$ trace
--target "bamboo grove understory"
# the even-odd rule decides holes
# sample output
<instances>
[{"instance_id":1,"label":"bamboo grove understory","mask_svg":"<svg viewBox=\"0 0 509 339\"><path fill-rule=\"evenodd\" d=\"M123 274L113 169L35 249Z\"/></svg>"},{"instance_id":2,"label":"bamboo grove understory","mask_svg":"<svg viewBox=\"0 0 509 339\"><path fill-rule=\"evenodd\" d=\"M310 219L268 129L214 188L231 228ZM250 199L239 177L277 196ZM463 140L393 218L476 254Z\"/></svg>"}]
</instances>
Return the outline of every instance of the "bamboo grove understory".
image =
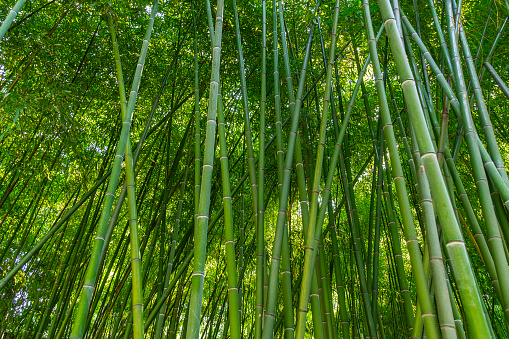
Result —
<instances>
[{"instance_id":1,"label":"bamboo grove understory","mask_svg":"<svg viewBox=\"0 0 509 339\"><path fill-rule=\"evenodd\" d=\"M15 3L2 1L0 35L0 273L0 338L119 338L254 339L417 338L509 338L509 181L505 166L509 159L509 52L506 29L509 12L508 1L417 0L253 1L229 0L82 2L59 0L19 0Z\"/></svg>"}]
</instances>

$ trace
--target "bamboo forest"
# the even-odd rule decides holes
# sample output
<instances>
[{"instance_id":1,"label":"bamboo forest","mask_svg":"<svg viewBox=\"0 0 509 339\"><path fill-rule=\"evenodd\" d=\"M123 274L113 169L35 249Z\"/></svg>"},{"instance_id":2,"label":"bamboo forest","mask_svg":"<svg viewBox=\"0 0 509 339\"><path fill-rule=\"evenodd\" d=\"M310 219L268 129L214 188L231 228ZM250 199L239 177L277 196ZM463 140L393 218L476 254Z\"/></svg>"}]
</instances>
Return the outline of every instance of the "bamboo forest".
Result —
<instances>
[{"instance_id":1,"label":"bamboo forest","mask_svg":"<svg viewBox=\"0 0 509 339\"><path fill-rule=\"evenodd\" d=\"M0 0L0 177L0 339L129 339L192 339L487 338L509 338L509 150L509 1L503 0L121 0Z\"/></svg>"}]
</instances>

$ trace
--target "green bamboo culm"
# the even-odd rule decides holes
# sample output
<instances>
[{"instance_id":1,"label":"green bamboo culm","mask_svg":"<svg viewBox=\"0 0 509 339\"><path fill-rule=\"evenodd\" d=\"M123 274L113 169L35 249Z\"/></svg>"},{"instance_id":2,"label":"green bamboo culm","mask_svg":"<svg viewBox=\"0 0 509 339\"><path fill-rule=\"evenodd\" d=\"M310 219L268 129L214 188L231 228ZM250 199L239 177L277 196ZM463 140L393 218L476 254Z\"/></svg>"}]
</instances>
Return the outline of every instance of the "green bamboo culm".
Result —
<instances>
[{"instance_id":1,"label":"green bamboo culm","mask_svg":"<svg viewBox=\"0 0 509 339\"><path fill-rule=\"evenodd\" d=\"M337 27L339 12L339 0L337 0L334 9L334 15L330 49L325 84L325 90L323 98L323 107L322 111L318 144L314 174L309 224L307 232L303 273L303 278L300 292L299 307L295 336L298 339L304 339L307 309L311 287L312 273L314 270L314 266L319 242L315 235L315 228L317 224L318 198L321 179L321 171L323 167L323 161L325 148L326 128L326 124L328 119L332 82L332 74L334 67Z\"/></svg>"},{"instance_id":2,"label":"green bamboo culm","mask_svg":"<svg viewBox=\"0 0 509 339\"><path fill-rule=\"evenodd\" d=\"M302 102L307 66L310 56L310 49L315 27L315 22L313 22L306 46L306 52L304 58L297 95L296 103L291 121L291 131L289 136L287 152L285 156L285 163L283 179L283 183L281 188L278 214L271 261L267 297L267 304L265 312L263 330L262 335L263 339L271 339L274 335L273 330L275 315L277 287L278 286L280 261L284 229L287 217L287 210L290 187L291 170L293 161L296 142L298 132L299 116Z\"/></svg>"},{"instance_id":3,"label":"green bamboo culm","mask_svg":"<svg viewBox=\"0 0 509 339\"><path fill-rule=\"evenodd\" d=\"M193 11L193 46L194 54L193 58L194 62L194 102L195 124L194 165L194 222L197 222L196 218L197 218L199 206L199 202L201 171L200 165L201 159L201 140L200 136L201 132L200 127L200 108L199 103L200 99L199 90L199 74L198 55L197 34L195 13Z\"/></svg>"},{"instance_id":4,"label":"green bamboo culm","mask_svg":"<svg viewBox=\"0 0 509 339\"><path fill-rule=\"evenodd\" d=\"M276 136L276 155L278 191L281 190L283 180L284 162L283 139L282 127L280 86L279 63L278 38L278 13L276 0L272 0L273 50L273 65L274 69L273 73L274 93L275 118ZM282 271L283 299L283 313L284 339L294 339L294 333L293 295L292 290L292 275L290 261L290 254L288 234L288 224L284 228L282 252L282 260L281 267Z\"/></svg>"},{"instance_id":5,"label":"green bamboo culm","mask_svg":"<svg viewBox=\"0 0 509 339\"><path fill-rule=\"evenodd\" d=\"M112 173L108 185L107 191L98 225L97 235L94 240L94 244L90 261L85 276L73 325L70 338L73 339L79 339L83 338L90 304L101 265L100 259L104 244L104 237L105 237L117 186L119 181L120 171L129 137L130 128L140 81L146 57L154 20L157 10L158 0L155 0L151 10L151 13L137 65L127 107L126 116L124 120L116 150Z\"/></svg>"},{"instance_id":6,"label":"green bamboo culm","mask_svg":"<svg viewBox=\"0 0 509 339\"><path fill-rule=\"evenodd\" d=\"M218 111L218 128L220 152L221 172L223 195L224 219L225 247L225 253L227 265L228 302L229 314L230 337L233 339L241 339L240 316L240 308L238 288L236 260L234 238L234 230L233 211L230 184L230 179L227 150L225 124L222 104L222 100L219 98Z\"/></svg>"},{"instance_id":7,"label":"green bamboo culm","mask_svg":"<svg viewBox=\"0 0 509 339\"><path fill-rule=\"evenodd\" d=\"M264 231L261 225L258 223L259 219L258 214L259 210L258 205L259 197L253 143L253 139L250 121L250 117L248 99L247 85L245 73L245 67L240 28L240 24L236 0L232 0L232 4L235 26L235 38L238 56L238 61L240 81L242 107L244 122L244 132L246 145L248 169L251 195L252 209L253 213L252 215L255 227L256 241L256 289L257 293L255 310L256 314L255 319L255 338L259 339L261 335L264 304L263 292L264 286L263 272L264 262L264 245L263 238Z\"/></svg>"},{"instance_id":8,"label":"green bamboo culm","mask_svg":"<svg viewBox=\"0 0 509 339\"><path fill-rule=\"evenodd\" d=\"M364 0L362 5L368 36L368 43L373 65L377 92L385 138L390 156L394 185L396 189L398 201L400 206L403 228L412 266L418 297L419 304L422 309L422 317L428 338L439 338L438 329L426 278L416 234L414 223L407 192L400 159L398 152L384 86L383 80L372 26L368 0ZM399 36L397 40L401 42ZM387 27L385 22L386 32Z\"/></svg>"},{"instance_id":9,"label":"green bamboo culm","mask_svg":"<svg viewBox=\"0 0 509 339\"><path fill-rule=\"evenodd\" d=\"M18 0L13 8L11 9L0 27L0 41L1 41L9 29L9 28L23 6L26 0Z\"/></svg>"},{"instance_id":10,"label":"green bamboo culm","mask_svg":"<svg viewBox=\"0 0 509 339\"><path fill-rule=\"evenodd\" d=\"M138 339L143 339L143 290L141 274L141 259L140 255L136 205L134 166L130 139L128 136L125 152L126 183L128 202L131 248L132 284L132 298L133 330L133 338ZM122 120L125 121L127 114L127 106L122 68L117 39L111 14L108 13L108 21L113 47L116 70L117 79L119 90L120 104Z\"/></svg>"},{"instance_id":11,"label":"green bamboo culm","mask_svg":"<svg viewBox=\"0 0 509 339\"><path fill-rule=\"evenodd\" d=\"M334 146L334 151L329 166L323 197L323 201L328 201L330 194L335 170L339 160L343 141L355 102L356 97L361 85L363 76L365 73L371 57L368 56L364 65L361 70L353 91L351 99L343 119L342 125L336 139ZM322 227L324 221L327 204L321 204L316 223L316 231L314 235L314 239L320 239L321 235ZM358 267L361 284L361 289L366 292L364 267L362 258L360 256L360 251L356 251L356 262ZM363 304L366 310L368 317L368 327L374 328L373 323L370 319L371 312L371 305L367 293L362 293L363 299ZM308 222L307 202L303 198L304 202L301 206L303 211L303 223L305 233L307 230ZM303 173L298 171L298 179L300 176L299 186L299 190L304 191L304 182ZM302 168L302 160L298 158L300 151L299 152L300 143L297 143L296 152L296 161ZM343 327L348 321L345 309L342 312L342 321ZM384 29L382 25L376 38L377 41ZM302 196L305 197L305 192L301 192ZM313 282L312 280L311 291L313 291ZM311 298L313 308L313 295ZM348 186L347 181L345 186Z\"/></svg>"},{"instance_id":12,"label":"green bamboo culm","mask_svg":"<svg viewBox=\"0 0 509 339\"><path fill-rule=\"evenodd\" d=\"M201 309L203 293L203 286L205 274L206 251L207 239L207 232L209 221L209 213L215 146L216 118L218 106L219 79L223 18L224 0L218 0L216 10L216 21L214 33L212 56L212 64L206 132L205 144L199 202L199 209L194 230L194 266L192 276L192 283L190 292L189 311L189 317L186 332L186 337L190 339L198 339L200 332Z\"/></svg>"},{"instance_id":13,"label":"green bamboo culm","mask_svg":"<svg viewBox=\"0 0 509 339\"><path fill-rule=\"evenodd\" d=\"M264 237L264 218L265 214L264 201L265 158L265 120L266 98L266 25L266 1L262 0L262 67L261 71L260 116L259 123L260 121L259 145L258 172L256 213L256 232L257 254L257 259L261 259L265 250ZM248 130L249 123L246 112L246 138L248 142L248 154L250 154L249 145L253 141L250 141L251 133L249 129ZM262 278L257 276L257 282L261 284ZM257 260L257 270L262 261ZM235 4L235 12L236 22L238 17ZM238 25L236 27L237 31L239 31ZM245 80L242 86L245 87ZM241 55L240 48L239 49L239 55ZM241 73L245 72L242 68ZM244 77L242 73L240 77ZM248 104L246 100L244 104Z\"/></svg>"},{"instance_id":14,"label":"green bamboo culm","mask_svg":"<svg viewBox=\"0 0 509 339\"><path fill-rule=\"evenodd\" d=\"M490 336L489 324L484 315L481 296L479 294L472 268L459 226L455 217L454 211L440 169L435 151L428 131L412 73L406 55L390 2L386 0L379 0L378 2L400 79L408 113L413 125L421 157L421 161L428 176L431 191L440 221L443 227L447 248L450 254L453 271L457 276L456 280L462 303L469 306L464 309L471 333L474 337L485 338Z\"/></svg>"}]
</instances>

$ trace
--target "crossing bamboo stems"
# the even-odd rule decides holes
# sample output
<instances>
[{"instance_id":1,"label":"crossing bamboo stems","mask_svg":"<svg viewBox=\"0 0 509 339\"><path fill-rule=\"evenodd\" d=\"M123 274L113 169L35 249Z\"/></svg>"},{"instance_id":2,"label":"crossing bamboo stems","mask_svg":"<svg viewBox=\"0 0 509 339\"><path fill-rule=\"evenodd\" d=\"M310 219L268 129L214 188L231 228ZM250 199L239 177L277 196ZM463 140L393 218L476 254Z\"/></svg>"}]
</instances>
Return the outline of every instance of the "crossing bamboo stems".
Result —
<instances>
[{"instance_id":1,"label":"crossing bamboo stems","mask_svg":"<svg viewBox=\"0 0 509 339\"><path fill-rule=\"evenodd\" d=\"M310 289L311 304L306 324L308 335L323 338L374 336L387 337L408 336L408 328L413 326L418 337L421 332L428 337L428 331L423 332L422 302L417 302L418 314L414 317L412 303L421 293L415 288L415 274L409 274L413 262L409 262L405 244L399 244L399 254L395 248L401 240L400 202L391 196L393 185L389 166L386 168L390 178L385 184L383 164L386 147L378 115L381 109L373 92L376 83L365 83L356 78L368 74L375 74L356 61L367 56L368 44L360 42L358 35L354 48L334 60L355 59L357 72L348 63L335 67L337 92L329 99L333 117L327 127L330 133L334 127L334 139L326 139L321 170L324 178L319 187L314 239L318 239L318 255ZM200 137L199 101L205 82L193 87L193 71L200 76L210 52L199 52L199 46L208 47L205 6L202 11L196 11L196 49L190 43L191 34L182 38L176 29L169 29L176 20L168 15L174 6L162 6L165 14L158 15L157 26L161 25L151 43L176 40L174 57L166 53L156 56L148 55L147 65L150 76L140 86L140 94L165 88L161 97L161 105L151 112L150 102L139 99L136 106L142 116L152 116L155 123L150 123L144 117L147 140L152 135L152 138L142 150L132 141L138 138L143 126L134 120L131 135L133 150L133 164L137 153L143 156L134 171L137 184L136 211L140 222L140 254L143 255L142 284L145 287L143 308L146 309L145 335L158 336L185 337L193 309L188 307L191 293L191 269L184 267L172 290L163 290L165 274L171 265L170 284L182 265L193 260L185 256L192 250L194 226L199 223L193 221L199 207L201 147L205 145L201 137L197 143L196 134ZM261 59L264 34L268 28L263 18L263 3L254 6L237 4L246 71L255 77L246 76L247 100L253 132L259 128L263 132L258 136L252 135L258 191L256 197L257 209L251 213L240 212L243 198L241 194L251 194L250 187L244 187L244 181L249 179L247 144L242 127L245 125L241 87L232 91L224 87L224 133L227 152L216 158L216 166L228 160L229 185L238 186L230 194L235 224L238 227L231 243L236 245L235 259L238 259L236 272L238 289L240 336L254 337L256 300L256 247L255 222L258 223L264 210L264 238L272 238L279 204L279 190L283 190L286 145L283 139L290 130L280 115L293 115L296 105L291 76L295 78L295 65L301 62L307 32L302 35L309 13L306 13L306 3L285 3L285 11L278 11L277 1L265 5L273 12L274 80L265 85L265 101L259 90L262 89L261 81L256 79L263 67ZM506 245L509 225L502 200L508 193L495 165L483 132L473 144L479 151L480 166L485 171L496 220L505 237L495 252L487 243L491 233L479 224L485 212L479 209L479 198L473 186L475 178L464 181L472 174L468 151L447 134L459 127L462 134L464 110L460 106L456 79L451 83L446 58L438 43L434 25L423 26L423 18L432 14L423 12L414 2L415 15L418 11L421 33L418 26L412 31L409 21L416 22L410 12L407 19L403 13L405 3L390 1L399 10L401 33L406 29L408 34L396 34L407 50L411 70L417 82L416 101L421 101L427 130L434 150L444 154L437 161L455 219L467 228L474 243L466 239L470 253L473 275L479 282L477 294L483 296L479 315L485 317L489 333L504 337L504 321L501 316L504 303L497 271L500 260L495 261L493 254L509 256ZM5 160L0 167L2 180L0 203L5 208L1 223L6 231L0 236L0 243L12 245L12 249L1 248L0 252L7 264L14 266L91 186L84 179L80 189L73 165L67 167L85 147L98 147L98 155L111 164L121 125L111 129L112 139L107 147L107 138L96 144L89 143L113 122L110 121L90 134L87 129L98 121L90 119L84 108L87 105L102 117L105 109L97 106L114 107L117 95L100 89L100 84L107 79L101 74L97 61L106 60L99 45L93 45L96 58L87 59L74 87L85 83L85 74L96 80L85 85L90 91L76 97L80 100L72 101L72 93L66 95L70 107L82 107L76 113L83 125L87 142L77 146L77 152L67 147L57 160L57 166L46 175L44 173L54 155L53 144L63 145L68 142L66 135L58 134L64 142L50 140L52 121L44 119L30 140L29 132L24 136L14 130L2 142ZM75 315L72 306L78 301L89 259L88 248L96 234L105 192L99 185L99 193L94 199L87 199L45 242L39 251L39 258L32 258L22 266L20 274L9 280L1 292L9 296L27 288L29 295L21 298L30 305L18 314L26 320L10 319L0 321L0 326L19 326L26 338L35 336L37 331L49 337L67 338ZM276 287L274 337L293 337L294 300L291 293L301 289L306 249L298 247L309 240L309 204L314 200L312 179L317 173L315 166L320 157L316 143L320 141L320 116L322 103L317 94L322 95L326 83L327 65L324 68L321 63L325 47L316 45L314 58L310 56L291 165L295 165L295 175L292 172L289 186L287 213L283 224L279 273L282 283L280 292ZM90 338L130 338L135 318L130 307L132 288L130 263L128 208L122 202L127 196L127 184L121 171L119 182L124 179L115 192L120 194L106 228L104 244L111 240L109 253L107 246L101 246L99 273L83 331ZM215 171L211 177L206 261L199 337L203 338L229 337L235 321L230 314L223 220L229 219L227 210L221 201L223 180L221 171ZM413 142L417 158L401 166L401 175L413 180L409 188L409 203L422 231L416 232L420 244L426 243L431 256L430 269L435 265L431 245L432 232L425 231L432 220L437 223L438 236L450 232L451 225L444 222L438 206L431 212L429 199L425 200L427 207L420 208L417 194L422 187L416 183L417 173L410 164L421 161L420 154L423 150L416 137L411 137L407 111L403 99L408 99L408 94L401 95L401 90L388 80L395 77L395 61L408 58L388 50L388 39L384 53L384 85L389 88L391 119L396 121L399 130L395 132L402 162L408 157L408 143ZM445 279L451 279L449 300L457 335L474 335L466 311L470 307L461 284L465 275L459 265L460 277L458 278L458 265L447 256L446 241L442 238L443 252L448 262L445 264ZM238 72L232 72L238 60L238 48L223 48L221 59L234 62L220 67L223 85L240 82ZM181 136L189 159L199 159L194 187L191 178L182 196L185 163L174 141ZM493 89L483 93L500 142L507 141L502 118L493 119L493 114L500 111L500 96L494 97ZM442 326L442 309L447 308L443 291L435 286L441 276L431 273L431 280L426 280L428 288L432 282L431 300L437 300L433 307ZM267 305L269 294L269 274L272 272L267 264L270 251L262 251L262 304ZM78 160L77 175L81 175L83 179L110 175L106 166L101 174L97 174L101 165L91 161L83 166ZM316 23L323 32L331 30L333 8L327 6ZM288 93L279 89L281 79L278 68L285 59ZM359 90L363 90L361 103L353 104L355 101L349 99L352 107L343 107L340 97L348 91L348 96L355 100ZM180 22L191 29L193 9L185 5ZM10 47L9 42L23 38L26 26L17 28L3 43ZM118 18L118 27L127 37L137 29ZM287 21L281 31L287 39L291 37L284 45L278 36L278 13ZM448 105L449 97L454 115L448 121L444 114L441 121L438 112ZM56 253L57 248L76 246L62 255L62 269L59 270ZM487 25L484 41L492 41L499 29ZM361 28L359 21L344 22L347 37L337 37L346 41L351 27ZM181 231L170 234L175 229L174 215L183 205L179 219ZM46 291L35 298L41 298L36 308L31 304L35 300L33 290L43 287ZM412 320L407 327L405 299L409 301ZM26 91L31 80L25 76L17 89ZM154 86L154 79L160 78L174 86ZM470 21L474 12L466 11L464 4L461 17ZM59 171L69 168L70 181L63 180ZM328 279L337 280L333 292L328 291ZM342 118L335 117L333 99L338 105ZM261 119L261 101L265 102L265 125ZM62 27L73 28L73 22L62 20ZM400 279L408 283L402 294L399 286ZM4 101L0 110L7 111L11 101ZM150 8L139 7L140 13L148 16ZM14 309L9 310L6 317L18 317ZM191 119L187 132L182 117ZM217 139L217 147L222 146L219 133L213 137ZM343 198L341 194L340 182L345 181ZM460 41L460 24L454 28ZM472 21L479 30L484 22ZM32 129L37 123L36 119L26 126ZM255 28L244 32L245 23ZM452 155L454 151L460 161L456 164ZM431 186L434 203L438 196ZM342 173L337 161L344 161ZM40 326L47 313L47 325ZM341 133L337 120L344 122ZM346 201L347 215L341 213ZM55 65L65 58L55 57ZM265 73L273 65L265 63ZM30 165L25 164L34 150ZM215 6L208 8L212 18ZM464 207L454 205L458 198ZM418 43L410 45L409 36ZM192 67L194 49L196 67ZM251 195L244 203L253 203ZM127 44L125 54L132 54ZM176 167L170 163L174 154ZM424 268L429 260L424 254ZM369 303L371 312L363 310ZM28 143L17 151L21 142ZM328 212L328 225L325 225L325 216ZM233 32L233 16L229 32ZM427 80L422 72L430 72ZM488 7L479 13L488 14ZM5 49L7 58L12 49ZM464 57L461 66L468 66ZM371 156L378 156L371 165ZM452 9L455 19L459 12ZM125 223L118 229L116 222ZM22 93L12 93L11 99ZM385 203L381 190L385 188ZM197 208L193 206L193 191ZM37 20L47 13L40 12ZM443 238L451 243L451 236ZM300 16L293 15L294 8ZM253 13L253 18L243 16ZM31 188L36 183L42 187ZM371 324L366 315L371 314ZM211 277L217 271L217 279ZM26 325L28 318L33 324Z\"/></svg>"},{"instance_id":2,"label":"crossing bamboo stems","mask_svg":"<svg viewBox=\"0 0 509 339\"><path fill-rule=\"evenodd\" d=\"M339 9L339 1L336 1L334 15L330 49L325 88L325 92L323 98L323 108L321 118L319 137L313 183L311 204L310 211L310 221L307 232L304 264L303 271L304 273L300 292L299 305L299 311L297 316L296 335L296 339L304 338L307 308L311 285L312 273L318 247L318 242L315 238L315 231L318 206L318 198L321 179L321 172L323 164L326 128L331 92L332 74L334 65L337 26Z\"/></svg>"},{"instance_id":3,"label":"crossing bamboo stems","mask_svg":"<svg viewBox=\"0 0 509 339\"><path fill-rule=\"evenodd\" d=\"M275 314L277 285L278 285L280 260L282 247L283 236L286 219L291 171L297 136L297 132L299 121L299 115L302 104L302 96L304 89L307 67L310 55L311 42L313 37L315 27L314 22L310 30L305 53L297 94L297 99L295 102L295 107L292 111L291 128L285 160L283 182L280 193L280 198L274 243L271 261L267 299L267 304L265 311L263 330L262 334L264 339L273 338L273 330ZM282 15L282 8L280 5L280 11L281 31L284 27L284 23L281 19ZM288 81L288 70L287 72L287 83ZM285 57L285 64L288 62ZM285 43L282 48L285 49ZM281 39L284 40L283 34Z\"/></svg>"},{"instance_id":4,"label":"crossing bamboo stems","mask_svg":"<svg viewBox=\"0 0 509 339\"><path fill-rule=\"evenodd\" d=\"M236 0L232 0L232 3L234 12L236 40L238 56L239 71L241 86L241 95L244 118L244 131L246 140L247 152L247 158L252 201L253 215L257 237L257 290L260 290L258 297L256 309L258 325L256 326L255 337L260 339L261 333L261 321L262 321L264 305L261 297L261 293L263 289L263 276L262 272L264 247L263 242L263 236L264 230L258 223L258 202L259 196L257 183L252 133L250 123L247 87L246 83L244 59L242 47L242 43L239 22Z\"/></svg>"},{"instance_id":5,"label":"crossing bamboo stems","mask_svg":"<svg viewBox=\"0 0 509 339\"><path fill-rule=\"evenodd\" d=\"M392 9L387 0L380 0L379 4L386 29L400 78L409 116L412 122L421 154L421 160L428 175L431 191L436 203L437 212L442 225L448 225L444 230L444 234L451 257L454 272L459 272L461 279L457 279L458 287L463 300L470 305L466 313L474 335L489 336L489 326L486 318L482 317L482 302L476 284L458 223L457 223L445 184L443 180L431 139L429 135L413 78L403 45L399 37Z\"/></svg>"},{"instance_id":6,"label":"crossing bamboo stems","mask_svg":"<svg viewBox=\"0 0 509 339\"><path fill-rule=\"evenodd\" d=\"M37 254L42 247L60 228L78 209L88 198L94 194L97 189L105 182L111 172L108 172L98 180L98 182L75 204L60 218L48 232L45 236L43 236L31 250L21 258L19 262L0 282L0 290L4 287L29 260L36 254Z\"/></svg>"},{"instance_id":7,"label":"crossing bamboo stems","mask_svg":"<svg viewBox=\"0 0 509 339\"><path fill-rule=\"evenodd\" d=\"M486 263L491 276L493 285L499 296L501 296L500 293L499 283L491 255L489 252L485 239L479 226L476 218L473 214L473 211L460 178L457 172L454 162L450 156L450 152L445 148L446 157L449 170L450 170L456 186L458 190L460 199L466 211L467 219L473 230L475 239L481 250L481 253ZM425 56L431 67L437 77L437 79L442 86L446 94L450 100L456 114L459 117L461 113L458 100L433 59L425 47L420 38L409 23L407 18L403 15L403 20L406 26L410 31L414 39ZM432 119L433 127L435 131L440 130L440 128Z\"/></svg>"},{"instance_id":8,"label":"crossing bamboo stems","mask_svg":"<svg viewBox=\"0 0 509 339\"><path fill-rule=\"evenodd\" d=\"M329 167L324 193L323 201L327 201L330 196L330 189L331 187L335 169L340 155L342 143L355 101L355 99L361 84L363 75L365 73L369 60L369 56L365 64L360 73L353 92L351 99L335 144L334 150ZM316 231L314 235L315 239L320 239L327 204L323 204L320 208L317 218ZM361 282L365 279L363 264L361 264L363 261L361 256L357 255L356 258L356 262L361 275ZM370 302L364 297L363 303L366 309L370 309ZM382 27L377 35L377 39L379 38L382 32ZM300 153L296 147L297 154L301 154ZM365 313L369 316L371 311ZM303 213L303 217L308 215ZM305 232L306 232L307 227L304 227ZM370 327L373 328L371 321ZM307 224L304 220L304 226ZM301 145L297 142L297 146ZM307 211L307 203L305 207ZM313 286L311 286L311 290L313 290ZM356 251L359 255L360 252Z\"/></svg>"},{"instance_id":9,"label":"crossing bamboo stems","mask_svg":"<svg viewBox=\"0 0 509 339\"><path fill-rule=\"evenodd\" d=\"M117 149L111 177L108 185L108 192L105 199L97 234L94 243L94 247L92 251L92 256L87 271L79 302L76 318L73 323L71 338L83 338L85 326L89 307L96 282L101 258L101 251L104 244L104 237L110 216L116 188L119 178L121 165L129 136L129 131L135 104L144 63L152 30L154 18L157 11L157 7L158 1L156 0L153 5L137 67L127 107L125 119L122 128Z\"/></svg>"},{"instance_id":10,"label":"crossing bamboo stems","mask_svg":"<svg viewBox=\"0 0 509 339\"><path fill-rule=\"evenodd\" d=\"M446 43L440 22L437 15L434 0L428 0L429 6L433 19L433 23L439 39L440 47L442 53L442 57L443 57L447 66L447 70L449 71L450 76L454 79L454 71L452 65L449 51L447 47L447 43Z\"/></svg>"},{"instance_id":11,"label":"crossing bamboo stems","mask_svg":"<svg viewBox=\"0 0 509 339\"><path fill-rule=\"evenodd\" d=\"M342 152L339 155L339 161L341 174L341 178L343 183L343 188L346 198L347 214L352 236L352 245L355 262L359 279L359 287L361 295L361 300L364 311L364 328L367 333L367 337L373 338L377 338L371 307L371 302L369 298L367 282L363 259L358 235L360 231L360 227L357 219L353 217L352 208L353 204L352 202L355 198L350 187L347 177L344 158Z\"/></svg>"},{"instance_id":12,"label":"crossing bamboo stems","mask_svg":"<svg viewBox=\"0 0 509 339\"><path fill-rule=\"evenodd\" d=\"M380 66L378 59L376 45L373 38L374 36L371 26L371 15L369 11L369 6L367 1L363 1L363 5L364 15L368 32L368 42L370 49L370 53L375 56L372 59L375 76L375 83L377 90L383 124L385 138L388 146L391 162L393 180L395 185L402 218L402 222L413 271L416 286L418 293L418 299L421 307L423 320L427 335L432 338L438 338L439 334L437 329L437 325L428 289L427 280L425 276L412 214L409 203L401 163L397 149L391 120L385 94ZM395 40L402 47L402 41L398 37L399 33L395 30L390 32L387 26L387 19L384 23L392 48ZM379 3L380 7L386 6L386 11L393 11L387 0L385 4ZM393 49L393 54L398 61L399 56ZM396 29L396 23L393 17L392 23Z\"/></svg>"},{"instance_id":13,"label":"crossing bamboo stems","mask_svg":"<svg viewBox=\"0 0 509 339\"><path fill-rule=\"evenodd\" d=\"M141 278L141 260L139 250L138 221L136 207L134 168L130 139L128 138L125 151L126 173L126 184L128 200L131 247L132 283L132 294L134 329L134 338L139 339L143 338L143 288ZM111 16L109 14L108 21L113 45L117 79L119 90L120 104L122 120L126 120L128 114L122 69L117 40Z\"/></svg>"},{"instance_id":14,"label":"crossing bamboo stems","mask_svg":"<svg viewBox=\"0 0 509 339\"><path fill-rule=\"evenodd\" d=\"M306 47L306 51L302 67L295 108L292 113L291 128L285 159L285 163L282 188L281 188L277 222L270 268L268 297L267 298L267 305L265 309L263 332L262 334L264 339L269 339L273 337L273 329L275 316L276 298L277 287L279 278L279 272L280 260L284 229L287 216L286 215L287 210L291 171L295 148L299 119L299 115L302 103L302 96L304 89L307 67L310 55L310 49L315 27L313 22L309 35Z\"/></svg>"},{"instance_id":15,"label":"crossing bamboo stems","mask_svg":"<svg viewBox=\"0 0 509 339\"><path fill-rule=\"evenodd\" d=\"M499 30L498 31L493 43L488 53L488 54L484 60L485 61L491 62L492 57L497 45L499 41L502 36L502 34L509 19L509 17L506 17ZM478 74L479 82L482 83L483 78L485 70L484 68L481 68ZM473 96L471 100L475 99L474 98Z\"/></svg>"},{"instance_id":16,"label":"crossing bamboo stems","mask_svg":"<svg viewBox=\"0 0 509 339\"><path fill-rule=\"evenodd\" d=\"M173 271L175 255L177 240L179 234L181 222L182 214L183 202L189 166L189 161L187 161L186 166L184 172L184 176L181 183L180 191L180 195L177 206L177 212L175 218L175 224L172 231L171 242L168 261L166 268L164 277L162 280L163 285L160 294L160 299L166 293L169 287L171 275ZM159 312L158 318L156 324L156 338L160 338L162 334L166 311L166 303L164 303ZM189 152L189 156L192 154ZM163 229L165 224L163 223Z\"/></svg>"},{"instance_id":17,"label":"crossing bamboo stems","mask_svg":"<svg viewBox=\"0 0 509 339\"><path fill-rule=\"evenodd\" d=\"M463 54L466 61L466 66L470 80L473 86L474 95L479 113L479 116L481 120L481 124L486 138L487 148L504 182L509 186L509 180L505 168L504 162L502 159L491 121L484 98L480 85L480 80L477 76L474 63L467 40L463 24L459 24L459 30L460 40Z\"/></svg>"},{"instance_id":18,"label":"crossing bamboo stems","mask_svg":"<svg viewBox=\"0 0 509 339\"><path fill-rule=\"evenodd\" d=\"M476 133L471 113L460 63L459 46L455 35L450 35L453 29L452 6L448 0L446 7L449 30L449 37L451 41L453 60L453 65L456 69L458 96L462 110L462 123L466 130L465 136L471 159L471 164L481 207L484 217L488 240L488 245L494 261L498 279L500 283L504 313L507 319L509 319L509 291L505 282L509 279L509 270L507 267L507 258L504 253L502 241L487 181L486 174L482 165L482 158L478 147ZM472 69L473 65L471 58L467 58L467 69L469 74L475 85L475 70ZM469 45L462 44L463 50L467 57L470 53L464 50ZM463 36L461 26L459 32L460 38ZM479 92L477 98L477 103L480 104ZM484 133L488 133L491 127L490 125ZM486 119L482 123L486 126ZM488 118L486 115L482 120ZM496 147L496 141L494 147Z\"/></svg>"},{"instance_id":19,"label":"crossing bamboo stems","mask_svg":"<svg viewBox=\"0 0 509 339\"><path fill-rule=\"evenodd\" d=\"M411 137L414 161L418 168L417 177L421 208L423 212L424 221L426 230L426 242L429 253L429 257L433 287L435 291L435 296L440 327L443 338L455 338L457 337L455 324L450 302L446 278L446 273L442 256L431 195L427 178L421 163L420 162L420 155L415 137ZM411 130L413 136L413 131Z\"/></svg>"},{"instance_id":20,"label":"crossing bamboo stems","mask_svg":"<svg viewBox=\"0 0 509 339\"><path fill-rule=\"evenodd\" d=\"M251 196L254 222L256 226L257 242L257 269L261 271L261 266L263 263L262 257L263 253L263 228L258 223L259 218L258 215L258 195L259 197L256 175L256 170L253 145L253 137L249 115L248 97L245 72L244 57L242 50L242 43L240 31L239 17L238 14L236 0L232 0L233 9L235 21L235 39L237 43L237 47L239 67L242 106L244 115L244 131L246 140L247 152L247 159L249 175L249 181L251 184ZM263 306L261 307L257 304L259 317L259 321L261 321L261 316L260 309L263 313ZM257 273L257 279L261 280L263 276ZM262 284L259 280L257 286L262 286Z\"/></svg>"}]
</instances>

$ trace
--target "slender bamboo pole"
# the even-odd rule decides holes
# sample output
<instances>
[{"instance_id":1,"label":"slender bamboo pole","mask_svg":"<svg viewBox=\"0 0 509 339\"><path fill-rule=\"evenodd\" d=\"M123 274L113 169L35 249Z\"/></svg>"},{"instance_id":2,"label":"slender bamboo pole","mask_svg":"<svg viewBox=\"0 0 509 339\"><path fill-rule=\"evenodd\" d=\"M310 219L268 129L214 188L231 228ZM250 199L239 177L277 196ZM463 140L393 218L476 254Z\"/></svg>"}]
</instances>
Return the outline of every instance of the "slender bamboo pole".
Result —
<instances>
[{"instance_id":1,"label":"slender bamboo pole","mask_svg":"<svg viewBox=\"0 0 509 339\"><path fill-rule=\"evenodd\" d=\"M228 163L225 124L221 99L219 99L218 116L218 129L220 149L221 172L222 180L224 215L225 251L227 265L228 298L230 335L232 339L241 339L241 334L239 312L240 308L239 303L237 272L234 240L233 213L230 185L230 177Z\"/></svg>"},{"instance_id":2,"label":"slender bamboo pole","mask_svg":"<svg viewBox=\"0 0 509 339\"><path fill-rule=\"evenodd\" d=\"M218 107L219 75L221 56L221 42L222 36L224 1L218 0L216 12L216 22L213 45L212 65L209 98L203 167L201 181L199 211L196 224L194 228L194 267L192 275L192 282L189 306L190 310L186 333L186 337L193 339L198 339L201 319L201 311L205 270L207 235L207 231L209 220L209 213L212 175L215 144L216 116Z\"/></svg>"}]
</instances>

